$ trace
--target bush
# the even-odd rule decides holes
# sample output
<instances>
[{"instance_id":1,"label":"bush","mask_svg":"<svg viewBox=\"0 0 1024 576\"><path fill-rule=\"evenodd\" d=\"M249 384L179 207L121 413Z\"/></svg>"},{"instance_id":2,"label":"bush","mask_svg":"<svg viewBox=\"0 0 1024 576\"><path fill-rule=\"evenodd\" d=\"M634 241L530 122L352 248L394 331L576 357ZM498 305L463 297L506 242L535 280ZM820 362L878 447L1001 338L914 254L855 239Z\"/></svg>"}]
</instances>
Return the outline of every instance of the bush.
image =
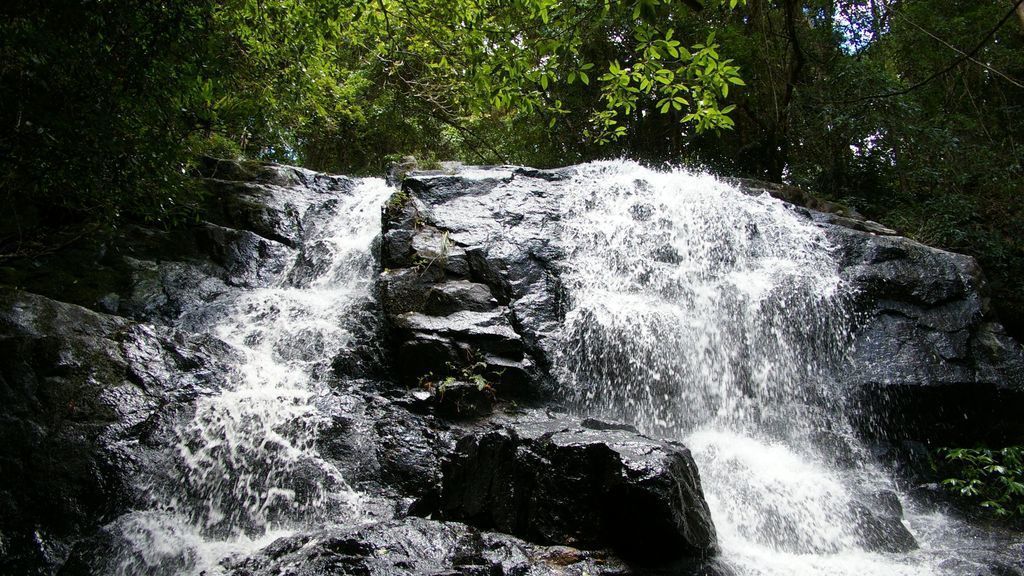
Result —
<instances>
[{"instance_id":1,"label":"bush","mask_svg":"<svg viewBox=\"0 0 1024 576\"><path fill-rule=\"evenodd\" d=\"M943 486L961 497L973 502L1001 517L1009 517L1014 516L1024 518L1024 446L1011 446L996 450L981 448L972 449L960 448L943 448L938 452L944 461L945 468L952 476L942 481Z\"/></svg>"}]
</instances>

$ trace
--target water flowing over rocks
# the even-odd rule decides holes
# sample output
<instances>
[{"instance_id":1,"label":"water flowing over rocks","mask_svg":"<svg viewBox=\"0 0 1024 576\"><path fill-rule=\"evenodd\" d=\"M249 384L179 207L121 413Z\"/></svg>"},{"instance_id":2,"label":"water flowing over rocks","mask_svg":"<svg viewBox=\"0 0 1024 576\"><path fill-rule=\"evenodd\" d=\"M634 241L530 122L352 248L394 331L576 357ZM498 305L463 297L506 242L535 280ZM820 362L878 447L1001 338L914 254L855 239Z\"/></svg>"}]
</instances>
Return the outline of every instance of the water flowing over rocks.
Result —
<instances>
[{"instance_id":1,"label":"water flowing over rocks","mask_svg":"<svg viewBox=\"0 0 1024 576\"><path fill-rule=\"evenodd\" d=\"M840 207L814 203L811 208L768 200L769 196L805 203L808 197L762 183L740 181L736 190L700 177L661 174L610 163L553 171L499 168L450 174L413 174L389 203L383 234L384 304L392 336L401 350L423 350L422 358L442 357L452 371L472 360L457 352L471 348L463 310L479 309L481 299L424 313L427 294L453 280L486 286L496 301L490 321L511 329L522 343L523 358L541 373L529 376L527 394L552 394L583 412L633 422L657 436L689 435L709 499L723 545L742 574L861 573L931 573L933 542L922 548L909 528L922 521L876 495L893 489L855 436L857 432L877 443L1009 441L1022 437L1021 347L1005 337L985 307L980 271L970 258L922 246ZM497 476L493 453L519 436L494 431L462 441L461 448L489 463L478 468L485 479ZM466 512L457 498L453 514L485 526L523 524L523 513ZM417 286L389 303L390 276L413 276ZM772 567L777 558L768 550L802 555L796 564ZM695 425L719 419L730 432L693 430ZM907 560L878 561L864 553L902 554ZM508 349L487 351L488 358L520 359ZM498 402L518 399L522 388L497 393ZM444 251L454 255L455 267L439 266ZM486 502L489 492L483 489L468 500ZM405 318L416 313L416 330ZM415 352L400 357L417 362Z\"/></svg>"},{"instance_id":2,"label":"water flowing over rocks","mask_svg":"<svg viewBox=\"0 0 1024 576\"><path fill-rule=\"evenodd\" d=\"M125 509L125 490L139 466L140 453L156 433L161 413L177 411L203 393L221 385L221 375L228 370L223 357L230 356L221 342L200 334L188 334L158 326L143 325L28 293L5 289L0 292L0 354L5 360L0 366L0 401L4 407L4 418L0 422L0 460L4 471L0 480L0 529L9 567L14 573L33 565L59 562L68 552L66 543L95 528L99 519Z\"/></svg>"},{"instance_id":3,"label":"water flowing over rocks","mask_svg":"<svg viewBox=\"0 0 1024 576\"><path fill-rule=\"evenodd\" d=\"M813 202L789 189L743 181L735 188L710 178L649 171L628 163L601 163L550 171L508 167L460 169L457 173L413 173L395 190L378 180L323 175L291 167L210 160L201 172L209 193L201 222L173 232L135 226L112 238L0 270L0 311L0 574L364 574L555 575L942 574L1021 573L1021 539L955 523L902 494L857 437L869 437L874 453L896 454L913 443L1019 439L1024 435L1021 346L1006 336L987 310L980 271L972 259L922 246L839 207ZM967 548L948 538L959 529L981 544Z\"/></svg>"},{"instance_id":4,"label":"water flowing over rocks","mask_svg":"<svg viewBox=\"0 0 1024 576\"><path fill-rule=\"evenodd\" d=\"M1024 353L991 316L984 295L982 273L972 258L924 246L851 214L840 215L791 206L794 217L820 227L836 253L842 280L848 283L857 316L849 321L854 341L843 383L857 394L856 410L865 429L882 437L942 442L983 440L1007 443L1024 439L1024 422L1018 416L1024 405ZM497 349L507 356L492 356L517 368L550 366L560 347L555 338L567 305L562 272L566 268L567 249L560 240L564 193L571 170L542 171L513 168L481 171L470 176L414 175L404 183L406 192L394 198L384 225L385 305L402 346L445 355L448 362L466 362L455 351L487 333L493 343L479 347L487 354ZM452 292L452 276L462 286L475 285L479 295L435 310L433 321L420 314L429 295ZM808 197L771 185L739 179L740 190L749 195L768 194L806 203ZM454 271L436 263L442 241L459 263L464 253L471 265ZM391 276L415 275L416 290L396 297L387 288L402 283ZM653 206L633 205L631 216L641 226L649 220ZM489 315L451 314L485 307L487 288L496 298ZM654 260L672 263L679 258L667 244ZM529 374L529 380L543 389L547 375ZM527 362L519 361L519 340ZM810 205L827 209L836 207L818 202ZM419 261L422 272L408 267ZM414 363L417 353L403 355Z\"/></svg>"}]
</instances>

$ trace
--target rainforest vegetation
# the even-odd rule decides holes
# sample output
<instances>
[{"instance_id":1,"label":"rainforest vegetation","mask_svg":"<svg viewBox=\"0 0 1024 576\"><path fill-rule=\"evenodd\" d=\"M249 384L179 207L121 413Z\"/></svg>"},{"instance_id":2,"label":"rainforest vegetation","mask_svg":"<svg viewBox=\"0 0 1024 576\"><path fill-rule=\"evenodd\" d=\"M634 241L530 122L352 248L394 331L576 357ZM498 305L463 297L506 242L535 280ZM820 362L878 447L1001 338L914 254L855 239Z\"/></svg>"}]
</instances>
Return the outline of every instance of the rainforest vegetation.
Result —
<instances>
[{"instance_id":1,"label":"rainforest vegetation","mask_svg":"<svg viewBox=\"0 0 1024 576\"><path fill-rule=\"evenodd\" d=\"M342 173L381 174L394 159L412 153L423 161L455 159L470 163L517 163L545 167L623 155L646 162L692 165L728 175L792 183L839 202L921 241L977 256L986 272L1001 319L1019 336L1024 315L1021 193L1024 189L1024 7L1009 0L244 0L155 0L60 0L49 2L10 0L0 7L0 180L5 215L0 230L0 252L7 258L55 248L87 232L114 229L136 219L172 227L192 219L197 193L187 176L203 155L273 160Z\"/></svg>"},{"instance_id":2,"label":"rainforest vegetation","mask_svg":"<svg viewBox=\"0 0 1024 576\"><path fill-rule=\"evenodd\" d=\"M426 167L446 159L479 164L511 163L548 168L609 157L629 157L654 166L673 165L796 185L928 244L974 255L985 271L995 312L1013 335L1024 337L1024 120L1024 0L222 0L6 0L0 7L0 278L6 262L33 258L138 223L173 229L197 220L204 190L192 176L206 157L268 160L346 174L383 175L391 164L411 153ZM945 450L938 465L949 489L1002 516L1024 515L1021 448Z\"/></svg>"}]
</instances>

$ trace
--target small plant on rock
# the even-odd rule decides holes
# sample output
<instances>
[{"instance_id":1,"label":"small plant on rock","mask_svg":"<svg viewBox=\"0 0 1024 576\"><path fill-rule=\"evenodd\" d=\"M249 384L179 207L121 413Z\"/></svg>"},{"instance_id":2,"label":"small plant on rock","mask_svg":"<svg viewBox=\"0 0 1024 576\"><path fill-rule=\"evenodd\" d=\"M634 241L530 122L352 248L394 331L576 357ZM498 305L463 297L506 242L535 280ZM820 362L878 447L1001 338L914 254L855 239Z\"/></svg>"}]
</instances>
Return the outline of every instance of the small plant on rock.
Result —
<instances>
[{"instance_id":1,"label":"small plant on rock","mask_svg":"<svg viewBox=\"0 0 1024 576\"><path fill-rule=\"evenodd\" d=\"M392 194L385 204L383 209L385 217L390 220L396 218L401 212L411 199L411 197L405 189L400 189Z\"/></svg>"},{"instance_id":2,"label":"small plant on rock","mask_svg":"<svg viewBox=\"0 0 1024 576\"><path fill-rule=\"evenodd\" d=\"M443 395L445 391L459 382L467 382L475 385L478 391L494 394L494 389L491 382L486 375L487 365L481 361L459 367L450 362L446 364L452 375L439 379L431 372L419 377L419 386L423 389Z\"/></svg>"},{"instance_id":3,"label":"small plant on rock","mask_svg":"<svg viewBox=\"0 0 1024 576\"><path fill-rule=\"evenodd\" d=\"M485 374L488 365L481 362L458 367L448 362L449 376L439 379L430 373L420 378L420 386L429 392L439 414L446 417L459 419L470 418L491 413L496 399L494 389Z\"/></svg>"},{"instance_id":4,"label":"small plant on rock","mask_svg":"<svg viewBox=\"0 0 1024 576\"><path fill-rule=\"evenodd\" d=\"M450 232L446 230L442 232L440 242L436 256L429 260L421 256L415 256L414 265L421 270L421 275L431 268L435 264L440 263L442 268L446 266L450 252L454 244L450 237Z\"/></svg>"},{"instance_id":5,"label":"small plant on rock","mask_svg":"<svg viewBox=\"0 0 1024 576\"><path fill-rule=\"evenodd\" d=\"M982 448L971 449L963 448L943 448L938 451L943 458L945 467L954 475L942 481L943 486L964 498L974 502L998 516L1024 518L1024 446L1011 446L997 450Z\"/></svg>"}]
</instances>

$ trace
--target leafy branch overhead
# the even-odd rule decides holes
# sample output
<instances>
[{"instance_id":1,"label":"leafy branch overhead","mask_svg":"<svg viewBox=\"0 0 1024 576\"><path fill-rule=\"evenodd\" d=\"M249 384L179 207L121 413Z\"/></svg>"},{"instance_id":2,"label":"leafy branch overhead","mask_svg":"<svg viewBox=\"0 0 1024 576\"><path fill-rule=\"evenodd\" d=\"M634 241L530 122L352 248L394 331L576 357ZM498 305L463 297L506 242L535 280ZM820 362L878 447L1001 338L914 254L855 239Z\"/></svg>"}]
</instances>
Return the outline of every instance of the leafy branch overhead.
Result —
<instances>
[{"instance_id":1,"label":"leafy branch overhead","mask_svg":"<svg viewBox=\"0 0 1024 576\"><path fill-rule=\"evenodd\" d=\"M139 3L126 0L34 4L16 0L0 26L5 41L0 94L5 129L0 136L0 181L20 194L110 222L137 217L178 225L191 216L196 190L186 190L183 177L201 155L248 156L350 172L380 170L381 157L423 146L423 133L440 135L430 146L435 154L472 154L483 163L505 159L501 135L525 124L550 130L562 120L581 144L610 141L621 136L640 110L670 114L702 131L732 127L730 108L719 104L740 81L736 64L721 56L715 38L682 21L694 13L695 0L449 0L233 0L222 2ZM713 4L726 13L740 0Z\"/></svg>"},{"instance_id":2,"label":"leafy branch overhead","mask_svg":"<svg viewBox=\"0 0 1024 576\"><path fill-rule=\"evenodd\" d=\"M732 86L743 86L738 66L720 56L714 33L694 45L684 45L687 30L678 30L678 10L690 10L687 3L670 0L637 0L632 2L535 0L495 1L457 0L441 3L430 0L366 0L356 7L352 37L385 66L388 78L404 86L440 114L453 119L466 114L544 115L550 128L573 110L566 100L576 92L595 92L598 101L589 103L589 124L583 132L589 137L605 143L626 133L623 118L645 103L654 102L659 113L680 112L679 121L693 124L698 132L733 127L728 114L733 108L720 105ZM613 43L613 58L602 58L599 48ZM744 0L732 0L728 4L731 9Z\"/></svg>"}]
</instances>

